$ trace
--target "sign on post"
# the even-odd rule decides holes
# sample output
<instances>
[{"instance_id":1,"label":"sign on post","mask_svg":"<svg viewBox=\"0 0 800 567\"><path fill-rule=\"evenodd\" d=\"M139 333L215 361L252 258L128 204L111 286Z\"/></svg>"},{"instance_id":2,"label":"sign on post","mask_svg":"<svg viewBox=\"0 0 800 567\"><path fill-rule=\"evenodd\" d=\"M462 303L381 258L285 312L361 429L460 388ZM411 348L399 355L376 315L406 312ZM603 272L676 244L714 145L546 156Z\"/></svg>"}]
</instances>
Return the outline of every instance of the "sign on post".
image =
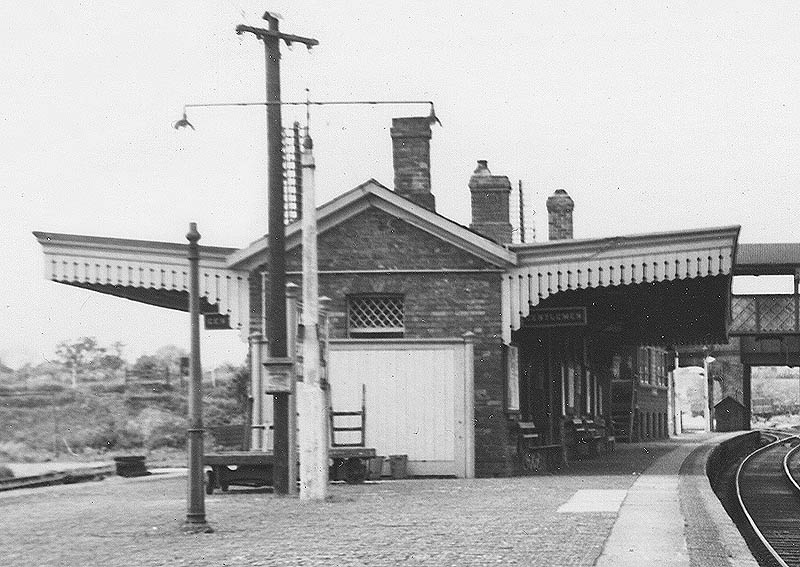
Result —
<instances>
[{"instance_id":1,"label":"sign on post","mask_svg":"<svg viewBox=\"0 0 800 567\"><path fill-rule=\"evenodd\" d=\"M204 316L204 325L206 330L224 330L231 329L230 324L230 317L228 314L212 313L206 313Z\"/></svg>"},{"instance_id":2,"label":"sign on post","mask_svg":"<svg viewBox=\"0 0 800 567\"><path fill-rule=\"evenodd\" d=\"M264 390L266 394L288 394L293 393L293 382L295 366L294 360L289 357L268 357L263 364L265 369L265 375Z\"/></svg>"}]
</instances>

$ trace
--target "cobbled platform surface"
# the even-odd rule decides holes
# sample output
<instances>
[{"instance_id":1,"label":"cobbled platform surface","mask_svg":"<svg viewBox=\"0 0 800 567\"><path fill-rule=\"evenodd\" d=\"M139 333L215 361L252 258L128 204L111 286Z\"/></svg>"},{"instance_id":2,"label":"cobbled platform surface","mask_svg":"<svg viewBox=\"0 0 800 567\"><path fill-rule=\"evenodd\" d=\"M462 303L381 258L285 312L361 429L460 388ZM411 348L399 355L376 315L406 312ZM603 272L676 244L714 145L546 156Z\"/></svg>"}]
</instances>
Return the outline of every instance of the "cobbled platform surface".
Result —
<instances>
[{"instance_id":1,"label":"cobbled platform surface","mask_svg":"<svg viewBox=\"0 0 800 567\"><path fill-rule=\"evenodd\" d=\"M617 518L618 512L557 513L557 509L581 489L628 489L658 457L667 458L684 440L617 446L615 453L572 463L567 469L550 475L488 479L429 479L370 482L360 485L331 484L329 500L323 503L305 503L294 497L278 497L267 491L232 487L230 492L206 496L206 516L215 533L186 535L179 530L186 513L186 476L158 475L135 479L110 478L93 483L0 493L0 545L3 566L229 566L268 565L285 566L392 565L469 566L473 565L588 566L595 564Z\"/></svg>"}]
</instances>

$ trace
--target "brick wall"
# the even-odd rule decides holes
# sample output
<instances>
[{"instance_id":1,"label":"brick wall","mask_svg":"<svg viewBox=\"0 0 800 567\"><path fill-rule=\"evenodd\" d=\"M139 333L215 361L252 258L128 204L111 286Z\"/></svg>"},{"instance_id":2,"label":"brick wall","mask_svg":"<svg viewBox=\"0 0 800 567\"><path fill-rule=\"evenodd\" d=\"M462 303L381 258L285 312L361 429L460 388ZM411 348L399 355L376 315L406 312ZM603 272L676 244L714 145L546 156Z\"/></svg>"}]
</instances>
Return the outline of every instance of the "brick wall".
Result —
<instances>
[{"instance_id":1,"label":"brick wall","mask_svg":"<svg viewBox=\"0 0 800 567\"><path fill-rule=\"evenodd\" d=\"M478 160L478 166L471 177L468 186L470 190L471 198L472 221L470 225L471 229L498 243L504 244L512 242L512 227L509 220L509 200L511 188L510 182L507 176L492 175L485 160Z\"/></svg>"},{"instance_id":2,"label":"brick wall","mask_svg":"<svg viewBox=\"0 0 800 567\"><path fill-rule=\"evenodd\" d=\"M378 209L370 209L319 235L319 270L373 270L382 269L405 270L448 269L477 270L473 272L370 274L320 274L320 294L331 298L331 331L335 338L347 337L347 295L359 293L399 293L405 296L405 336L411 338L445 338L460 337L468 331L475 334L475 415L476 473L479 477L511 474L506 417L504 409L505 383L501 338L500 272L478 272L495 268L490 264ZM251 309L255 323L261 319L260 275L267 267L261 266L251 279ZM299 247L287 254L287 272L301 271L301 251ZM301 284L300 275L289 274L287 280Z\"/></svg>"},{"instance_id":3,"label":"brick wall","mask_svg":"<svg viewBox=\"0 0 800 567\"><path fill-rule=\"evenodd\" d=\"M395 175L395 191L406 198L430 210L435 210L435 199L431 191L430 156L430 140L432 136L429 117L405 117L393 119L390 133L392 138L393 150L393 164Z\"/></svg>"},{"instance_id":4,"label":"brick wall","mask_svg":"<svg viewBox=\"0 0 800 567\"><path fill-rule=\"evenodd\" d=\"M546 205L548 212L549 241L573 238L573 218L574 202L564 189L557 189L547 200Z\"/></svg>"}]
</instances>

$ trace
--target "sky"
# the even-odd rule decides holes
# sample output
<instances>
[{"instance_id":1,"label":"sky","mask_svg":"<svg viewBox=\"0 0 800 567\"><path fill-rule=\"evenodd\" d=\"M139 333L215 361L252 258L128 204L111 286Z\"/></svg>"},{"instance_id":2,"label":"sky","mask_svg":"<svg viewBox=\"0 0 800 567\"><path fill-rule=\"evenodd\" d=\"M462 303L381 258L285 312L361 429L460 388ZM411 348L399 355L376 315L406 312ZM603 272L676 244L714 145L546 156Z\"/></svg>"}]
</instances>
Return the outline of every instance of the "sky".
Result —
<instances>
[{"instance_id":1,"label":"sky","mask_svg":"<svg viewBox=\"0 0 800 567\"><path fill-rule=\"evenodd\" d=\"M188 315L45 281L41 250L32 230L182 242L190 221L197 221L203 244L243 247L266 232L265 114L261 108L188 109L195 131L171 129L186 104L264 100L264 47L251 35L236 36L236 24L262 26L265 9L282 14L281 31L319 39L314 50L282 48L282 100L304 100L307 88L313 100L432 100L443 126L433 128L432 179L438 212L463 224L470 224L468 181L478 159L487 159L492 172L525 184L527 216L535 222L538 240L546 240L546 197L561 187L575 199L575 238L583 238L739 224L742 242L799 242L800 118L800 6L795 2L477 2L197 1L121 2L0 2L0 204L0 360L12 366L51 359L57 342L92 335L105 345L121 340L129 360L167 344L188 346ZM392 187L390 118L427 113L425 105L389 107L313 108L310 123L317 162L317 200L321 204L372 177ZM207 331L202 336L203 366L243 361L247 349L236 331ZM283 121L306 120L302 112L286 111Z\"/></svg>"}]
</instances>

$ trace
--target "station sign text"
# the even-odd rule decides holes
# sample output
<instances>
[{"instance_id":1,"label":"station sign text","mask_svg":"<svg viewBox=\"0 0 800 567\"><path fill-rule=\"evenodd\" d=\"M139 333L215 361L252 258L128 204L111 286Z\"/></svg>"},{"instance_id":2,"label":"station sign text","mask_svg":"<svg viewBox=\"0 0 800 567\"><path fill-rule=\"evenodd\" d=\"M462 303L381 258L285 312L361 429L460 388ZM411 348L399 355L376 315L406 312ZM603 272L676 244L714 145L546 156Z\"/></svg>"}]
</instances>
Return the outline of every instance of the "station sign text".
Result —
<instances>
[{"instance_id":1,"label":"station sign text","mask_svg":"<svg viewBox=\"0 0 800 567\"><path fill-rule=\"evenodd\" d=\"M564 307L562 308L543 308L532 310L524 322L525 326L532 327L552 327L585 326L587 323L587 313L585 307Z\"/></svg>"}]
</instances>

